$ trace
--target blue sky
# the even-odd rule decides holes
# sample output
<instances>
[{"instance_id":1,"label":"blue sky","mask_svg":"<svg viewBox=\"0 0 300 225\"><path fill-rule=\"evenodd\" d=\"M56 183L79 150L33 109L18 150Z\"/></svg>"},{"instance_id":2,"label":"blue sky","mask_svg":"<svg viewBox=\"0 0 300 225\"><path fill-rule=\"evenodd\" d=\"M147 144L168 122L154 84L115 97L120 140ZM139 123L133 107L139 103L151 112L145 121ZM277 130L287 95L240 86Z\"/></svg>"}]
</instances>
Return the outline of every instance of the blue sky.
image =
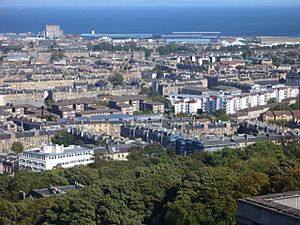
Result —
<instances>
[{"instance_id":1,"label":"blue sky","mask_svg":"<svg viewBox=\"0 0 300 225\"><path fill-rule=\"evenodd\" d=\"M295 5L300 6L300 0L0 0L0 6L60 6L64 5L77 6L114 5L122 6L131 5L137 6L150 5L201 5L224 6L222 5L236 6L255 5L276 6L280 5L295 6Z\"/></svg>"}]
</instances>

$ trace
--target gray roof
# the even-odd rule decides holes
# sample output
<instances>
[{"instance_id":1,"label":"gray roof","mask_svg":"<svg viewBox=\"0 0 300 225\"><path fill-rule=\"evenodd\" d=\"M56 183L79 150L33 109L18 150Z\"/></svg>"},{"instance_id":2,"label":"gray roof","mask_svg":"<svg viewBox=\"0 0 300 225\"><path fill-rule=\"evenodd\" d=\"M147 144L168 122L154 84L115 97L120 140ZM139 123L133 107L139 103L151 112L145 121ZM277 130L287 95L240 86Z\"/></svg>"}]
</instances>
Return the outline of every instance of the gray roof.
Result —
<instances>
[{"instance_id":1,"label":"gray roof","mask_svg":"<svg viewBox=\"0 0 300 225\"><path fill-rule=\"evenodd\" d=\"M82 188L82 186L80 185L67 185L69 186L53 187L46 188L40 189L33 189L31 192L31 194L37 194L43 196L41 197L45 197L55 195L60 195L72 190L76 190Z\"/></svg>"}]
</instances>

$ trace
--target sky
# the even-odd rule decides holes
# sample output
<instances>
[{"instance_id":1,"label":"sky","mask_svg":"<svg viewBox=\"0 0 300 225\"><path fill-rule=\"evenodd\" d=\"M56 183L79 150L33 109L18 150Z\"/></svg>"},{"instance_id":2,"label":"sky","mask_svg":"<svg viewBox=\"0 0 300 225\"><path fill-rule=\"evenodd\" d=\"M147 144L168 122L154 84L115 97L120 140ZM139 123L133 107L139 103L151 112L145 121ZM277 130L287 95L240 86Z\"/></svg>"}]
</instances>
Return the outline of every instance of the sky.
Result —
<instances>
[{"instance_id":1,"label":"sky","mask_svg":"<svg viewBox=\"0 0 300 225\"><path fill-rule=\"evenodd\" d=\"M85 7L92 6L147 6L145 5L158 6L164 5L166 6L173 5L179 6L184 5L191 6L189 5L210 6L225 6L223 5L232 6L262 5L265 6L300 6L300 0L0 0L0 6L87 6Z\"/></svg>"}]
</instances>

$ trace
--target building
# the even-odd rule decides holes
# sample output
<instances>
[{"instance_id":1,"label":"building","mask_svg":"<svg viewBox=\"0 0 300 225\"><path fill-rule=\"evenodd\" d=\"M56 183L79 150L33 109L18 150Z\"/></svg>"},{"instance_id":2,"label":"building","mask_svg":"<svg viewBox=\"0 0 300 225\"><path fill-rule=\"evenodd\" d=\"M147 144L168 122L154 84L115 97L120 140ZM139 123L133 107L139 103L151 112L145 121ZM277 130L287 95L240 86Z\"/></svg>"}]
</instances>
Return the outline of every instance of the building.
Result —
<instances>
[{"instance_id":1,"label":"building","mask_svg":"<svg viewBox=\"0 0 300 225\"><path fill-rule=\"evenodd\" d=\"M56 167L60 167L67 168L80 165L86 165L94 162L94 150L72 145L68 147L64 147L63 145L45 145L40 148L31 149L23 152L19 159L19 165L20 169L27 169L38 172L40 171L51 170Z\"/></svg>"},{"instance_id":2,"label":"building","mask_svg":"<svg viewBox=\"0 0 300 225\"><path fill-rule=\"evenodd\" d=\"M83 187L82 185L76 184L74 185L63 186L57 187L53 187L38 189L33 189L29 194L30 197L35 198L41 198L65 194L66 193L73 190L77 190Z\"/></svg>"},{"instance_id":3,"label":"building","mask_svg":"<svg viewBox=\"0 0 300 225\"><path fill-rule=\"evenodd\" d=\"M237 220L240 224L245 225L300 225L300 191L292 191L294 192L279 193L260 196L243 199L238 200Z\"/></svg>"},{"instance_id":4,"label":"building","mask_svg":"<svg viewBox=\"0 0 300 225\"><path fill-rule=\"evenodd\" d=\"M133 145L124 145L112 146L106 145L108 146L95 148L95 153L97 153L101 154L103 159L108 160L122 161L126 161L128 160L127 157L129 154L130 153L129 150L132 146Z\"/></svg>"},{"instance_id":5,"label":"building","mask_svg":"<svg viewBox=\"0 0 300 225\"><path fill-rule=\"evenodd\" d=\"M51 39L53 39L62 38L64 34L63 31L64 30L61 30L59 25L46 25L46 38Z\"/></svg>"},{"instance_id":6,"label":"building","mask_svg":"<svg viewBox=\"0 0 300 225\"><path fill-rule=\"evenodd\" d=\"M294 98L299 94L298 88L290 86L283 86L279 85L271 88L262 88L254 89L247 93L243 93L239 90L232 90L211 92L211 91L206 94L199 95L173 94L169 95L169 99L174 107L174 113L187 113L191 114L196 113L215 113L219 109L225 109L227 114L235 114L240 111L250 108L268 105L269 100L274 100L279 103L283 102L287 99ZM193 93L190 89L187 93Z\"/></svg>"},{"instance_id":7,"label":"building","mask_svg":"<svg viewBox=\"0 0 300 225\"><path fill-rule=\"evenodd\" d=\"M114 39L151 39L153 38L153 34L143 33L103 33L97 34L93 32L91 33L85 33L81 34L81 37L85 39L90 39L105 38L103 37Z\"/></svg>"},{"instance_id":8,"label":"building","mask_svg":"<svg viewBox=\"0 0 300 225\"><path fill-rule=\"evenodd\" d=\"M263 114L263 120L268 122L269 121L280 120L285 121L299 122L300 114L300 110L288 110L272 111L270 110Z\"/></svg>"},{"instance_id":9,"label":"building","mask_svg":"<svg viewBox=\"0 0 300 225\"><path fill-rule=\"evenodd\" d=\"M221 33L219 32L172 32L171 34L161 35L162 39L167 43L176 42L182 42L198 44L206 44L219 42Z\"/></svg>"},{"instance_id":10,"label":"building","mask_svg":"<svg viewBox=\"0 0 300 225\"><path fill-rule=\"evenodd\" d=\"M10 154L6 155L0 155L0 174L9 175L13 175L18 169L18 155L14 154Z\"/></svg>"},{"instance_id":11,"label":"building","mask_svg":"<svg viewBox=\"0 0 300 225\"><path fill-rule=\"evenodd\" d=\"M209 93L209 89L205 87L197 86L189 86L187 87L183 87L181 91L182 94L195 95L202 95L207 94Z\"/></svg>"},{"instance_id":12,"label":"building","mask_svg":"<svg viewBox=\"0 0 300 225\"><path fill-rule=\"evenodd\" d=\"M282 120L285 121L292 121L293 119L293 115L291 111L289 110L282 110L278 111L267 111L263 116L263 120L266 121Z\"/></svg>"},{"instance_id":13,"label":"building","mask_svg":"<svg viewBox=\"0 0 300 225\"><path fill-rule=\"evenodd\" d=\"M141 103L141 110L144 111L150 111L154 113L164 113L164 104L159 102L145 101Z\"/></svg>"},{"instance_id":14,"label":"building","mask_svg":"<svg viewBox=\"0 0 300 225\"><path fill-rule=\"evenodd\" d=\"M134 113L132 112L140 111L142 102L148 99L147 96L141 95L128 95L126 96L114 96L110 97L108 104L109 107L114 108L122 112L123 114L127 115L131 115Z\"/></svg>"},{"instance_id":15,"label":"building","mask_svg":"<svg viewBox=\"0 0 300 225\"><path fill-rule=\"evenodd\" d=\"M287 74L286 78L286 82L288 85L299 86L300 86L300 72L295 72Z\"/></svg>"},{"instance_id":16,"label":"building","mask_svg":"<svg viewBox=\"0 0 300 225\"><path fill-rule=\"evenodd\" d=\"M29 149L38 147L45 143L48 144L51 142L52 137L53 137L57 134L58 130L56 129L51 129L47 130L43 129L39 130L35 129L35 130L24 131L20 132L14 132L9 131L0 133L0 152L4 152L5 153L9 152L14 142L21 142L24 147L24 149Z\"/></svg>"},{"instance_id":17,"label":"building","mask_svg":"<svg viewBox=\"0 0 300 225\"><path fill-rule=\"evenodd\" d=\"M123 124L123 122L121 120L117 121L107 121L85 120L81 120L83 121L78 121L73 123L69 123L69 128L74 129L76 129L82 131L88 131L92 133L101 134L108 136L110 136L113 138L119 138L120 136L120 128Z\"/></svg>"}]
</instances>

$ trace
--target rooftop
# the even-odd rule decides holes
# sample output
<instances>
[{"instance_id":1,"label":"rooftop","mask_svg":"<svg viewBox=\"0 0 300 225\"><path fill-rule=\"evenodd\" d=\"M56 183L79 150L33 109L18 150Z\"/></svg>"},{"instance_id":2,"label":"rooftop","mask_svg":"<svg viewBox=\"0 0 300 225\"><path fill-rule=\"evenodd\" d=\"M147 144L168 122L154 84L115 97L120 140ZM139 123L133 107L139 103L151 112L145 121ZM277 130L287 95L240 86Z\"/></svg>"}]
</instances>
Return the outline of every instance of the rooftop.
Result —
<instances>
[{"instance_id":1,"label":"rooftop","mask_svg":"<svg viewBox=\"0 0 300 225\"><path fill-rule=\"evenodd\" d=\"M73 145L67 146L69 147L65 147L62 145L45 145L40 148L31 149L24 152L22 155L30 153L35 155L46 156L58 155L69 154L80 152L89 152L93 149L84 148L79 146Z\"/></svg>"},{"instance_id":2,"label":"rooftop","mask_svg":"<svg viewBox=\"0 0 300 225\"><path fill-rule=\"evenodd\" d=\"M300 191L290 191L292 192L279 193L266 195L247 198L238 200L238 213L237 217L238 221L244 224L248 224L249 221L253 222L253 224L272 225L286 224L293 225L300 224Z\"/></svg>"}]
</instances>

